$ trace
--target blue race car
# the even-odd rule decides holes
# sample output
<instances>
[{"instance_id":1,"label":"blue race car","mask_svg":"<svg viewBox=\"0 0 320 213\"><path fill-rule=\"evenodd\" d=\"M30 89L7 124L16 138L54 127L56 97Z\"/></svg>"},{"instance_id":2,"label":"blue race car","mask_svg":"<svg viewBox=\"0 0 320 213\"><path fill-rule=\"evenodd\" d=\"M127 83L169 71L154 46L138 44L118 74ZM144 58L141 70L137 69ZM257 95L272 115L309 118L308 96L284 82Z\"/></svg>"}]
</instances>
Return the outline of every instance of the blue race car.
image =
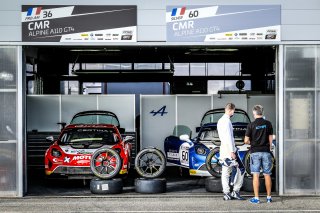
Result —
<instances>
[{"instance_id":1,"label":"blue race car","mask_svg":"<svg viewBox=\"0 0 320 213\"><path fill-rule=\"evenodd\" d=\"M217 130L217 123L224 113L224 109L214 109L205 113L201 121L200 126L195 129L199 133L195 138L191 139L191 130L185 126L176 126L172 135L166 138L164 144L164 148L167 162L175 165L189 169L189 174L195 176L209 176L213 175L218 177L221 176L221 166L219 163L219 150L220 142ZM239 152L240 158L243 159L248 152L249 145L245 145L243 142L247 126L250 122L249 117L245 111L236 108L234 115L231 119L233 125L234 131L235 142ZM210 160L206 158L211 153ZM208 166L209 164L209 171L207 170ZM208 161L206 166L206 159Z\"/></svg>"}]
</instances>

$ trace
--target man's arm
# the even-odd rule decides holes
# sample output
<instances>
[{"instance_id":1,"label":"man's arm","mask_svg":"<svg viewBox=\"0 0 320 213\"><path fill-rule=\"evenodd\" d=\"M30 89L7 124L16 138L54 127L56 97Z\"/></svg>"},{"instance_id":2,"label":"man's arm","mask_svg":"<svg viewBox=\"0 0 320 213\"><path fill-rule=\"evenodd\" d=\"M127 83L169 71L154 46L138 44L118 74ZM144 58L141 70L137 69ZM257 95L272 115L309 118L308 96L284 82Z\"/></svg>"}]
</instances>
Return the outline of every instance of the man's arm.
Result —
<instances>
[{"instance_id":1,"label":"man's arm","mask_svg":"<svg viewBox=\"0 0 320 213\"><path fill-rule=\"evenodd\" d=\"M273 135L269 135L269 139L270 149L270 152L272 148L273 136Z\"/></svg>"},{"instance_id":2,"label":"man's arm","mask_svg":"<svg viewBox=\"0 0 320 213\"><path fill-rule=\"evenodd\" d=\"M250 144L250 138L247 136L245 136L244 141L245 144Z\"/></svg>"}]
</instances>

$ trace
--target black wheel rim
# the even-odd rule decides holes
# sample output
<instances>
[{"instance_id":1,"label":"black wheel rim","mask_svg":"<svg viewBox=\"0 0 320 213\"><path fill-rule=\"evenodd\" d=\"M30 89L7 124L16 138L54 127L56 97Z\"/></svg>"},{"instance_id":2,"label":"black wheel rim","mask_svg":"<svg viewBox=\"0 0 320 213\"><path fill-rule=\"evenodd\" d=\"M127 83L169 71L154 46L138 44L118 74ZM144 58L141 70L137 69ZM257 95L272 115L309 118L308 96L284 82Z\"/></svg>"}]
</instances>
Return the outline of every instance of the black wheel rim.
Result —
<instances>
[{"instance_id":1,"label":"black wheel rim","mask_svg":"<svg viewBox=\"0 0 320 213\"><path fill-rule=\"evenodd\" d=\"M156 176L161 172L161 168L163 167L164 163L160 156L155 153L151 152L148 152L144 154L138 159L138 165L136 165L140 172L145 176L151 177Z\"/></svg>"}]
</instances>

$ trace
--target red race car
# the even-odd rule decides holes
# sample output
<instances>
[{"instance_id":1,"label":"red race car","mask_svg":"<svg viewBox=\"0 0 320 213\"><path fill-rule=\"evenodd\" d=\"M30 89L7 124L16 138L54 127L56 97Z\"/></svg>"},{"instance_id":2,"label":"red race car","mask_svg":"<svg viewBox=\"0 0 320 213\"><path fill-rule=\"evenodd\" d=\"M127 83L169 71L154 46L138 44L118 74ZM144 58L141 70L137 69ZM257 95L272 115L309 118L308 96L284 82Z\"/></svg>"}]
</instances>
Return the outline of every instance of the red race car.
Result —
<instances>
[{"instance_id":1,"label":"red race car","mask_svg":"<svg viewBox=\"0 0 320 213\"><path fill-rule=\"evenodd\" d=\"M127 174L130 166L131 150L132 146L129 142L132 138L132 136L126 136L123 140L117 127L110 124L70 124L64 128L58 138L48 149L45 154L45 174L51 177L56 175L65 176L70 179L91 178L95 175L103 179L111 178L119 174Z\"/></svg>"}]
</instances>

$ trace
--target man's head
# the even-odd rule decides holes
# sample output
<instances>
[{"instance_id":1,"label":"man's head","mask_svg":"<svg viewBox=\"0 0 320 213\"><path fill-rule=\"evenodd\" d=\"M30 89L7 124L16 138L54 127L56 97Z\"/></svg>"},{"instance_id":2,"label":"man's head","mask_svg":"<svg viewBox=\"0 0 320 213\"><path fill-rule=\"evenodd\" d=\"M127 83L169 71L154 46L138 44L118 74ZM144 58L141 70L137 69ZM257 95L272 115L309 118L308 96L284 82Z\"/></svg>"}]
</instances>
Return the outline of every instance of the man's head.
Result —
<instances>
[{"instance_id":1,"label":"man's head","mask_svg":"<svg viewBox=\"0 0 320 213\"><path fill-rule=\"evenodd\" d=\"M233 116L235 109L235 105L232 103L228 103L227 105L226 103L225 110L225 114L229 115L230 117Z\"/></svg>"},{"instance_id":2,"label":"man's head","mask_svg":"<svg viewBox=\"0 0 320 213\"><path fill-rule=\"evenodd\" d=\"M259 105L255 105L253 108L253 114L254 118L259 118L263 117L263 106Z\"/></svg>"}]
</instances>

